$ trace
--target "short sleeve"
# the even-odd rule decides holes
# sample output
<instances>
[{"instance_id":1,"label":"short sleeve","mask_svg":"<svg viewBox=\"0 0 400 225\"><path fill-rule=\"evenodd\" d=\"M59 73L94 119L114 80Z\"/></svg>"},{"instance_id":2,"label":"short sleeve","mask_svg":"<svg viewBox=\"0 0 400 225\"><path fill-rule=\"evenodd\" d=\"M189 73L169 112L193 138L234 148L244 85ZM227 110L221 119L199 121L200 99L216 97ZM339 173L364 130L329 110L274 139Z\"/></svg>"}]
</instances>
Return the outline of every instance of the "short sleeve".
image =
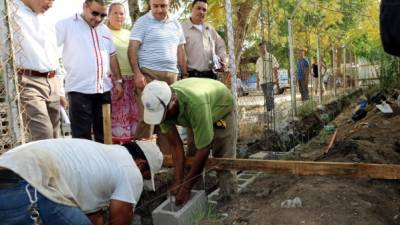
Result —
<instances>
[{"instance_id":1,"label":"short sleeve","mask_svg":"<svg viewBox=\"0 0 400 225\"><path fill-rule=\"evenodd\" d=\"M108 42L108 50L110 55L115 55L117 50L116 51L116 47L113 41L112 41L113 39L112 34L108 28L104 25L104 32L107 40L108 40L107 44Z\"/></svg>"},{"instance_id":2,"label":"short sleeve","mask_svg":"<svg viewBox=\"0 0 400 225\"><path fill-rule=\"evenodd\" d=\"M140 42L143 43L143 39L144 41L146 27L144 23L144 19L143 18L147 15L144 15L144 16L140 18L135 22L130 35L130 40L135 40Z\"/></svg>"},{"instance_id":3,"label":"short sleeve","mask_svg":"<svg viewBox=\"0 0 400 225\"><path fill-rule=\"evenodd\" d=\"M117 175L117 180L116 178L117 183L113 193L112 192L111 199L112 199L130 203L136 205L138 202L143 189L143 179L139 169L133 166L123 166L118 170Z\"/></svg>"},{"instance_id":4,"label":"short sleeve","mask_svg":"<svg viewBox=\"0 0 400 225\"><path fill-rule=\"evenodd\" d=\"M180 36L179 39L179 45L187 43L186 42L186 41L182 27L180 23L176 21L176 25L177 24Z\"/></svg>"},{"instance_id":5,"label":"short sleeve","mask_svg":"<svg viewBox=\"0 0 400 225\"><path fill-rule=\"evenodd\" d=\"M55 26L56 32L57 46L60 46L64 44L66 33L67 35L67 20L62 20L58 22L57 22Z\"/></svg>"}]
</instances>

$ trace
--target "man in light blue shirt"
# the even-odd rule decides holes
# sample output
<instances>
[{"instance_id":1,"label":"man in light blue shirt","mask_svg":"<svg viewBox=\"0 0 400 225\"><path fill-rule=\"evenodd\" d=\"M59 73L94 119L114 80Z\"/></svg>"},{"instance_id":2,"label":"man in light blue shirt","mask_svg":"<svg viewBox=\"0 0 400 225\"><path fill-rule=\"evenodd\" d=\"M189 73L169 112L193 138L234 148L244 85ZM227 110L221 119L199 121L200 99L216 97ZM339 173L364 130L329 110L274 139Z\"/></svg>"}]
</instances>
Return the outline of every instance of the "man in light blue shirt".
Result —
<instances>
[{"instance_id":1,"label":"man in light blue shirt","mask_svg":"<svg viewBox=\"0 0 400 225\"><path fill-rule=\"evenodd\" d=\"M185 42L185 38L180 24L176 19L171 19L168 12L170 0L150 0L151 11L138 19L134 25L131 33L128 51L128 55L131 66L134 72L134 77L136 88L136 92L140 106L140 118L135 137L139 139L144 138L150 138L153 132L153 128L143 122L143 106L140 99L142 90L146 84L154 79L164 81L170 84L175 83L179 71L178 64L182 72L186 73L185 56L184 46Z\"/></svg>"}]
</instances>

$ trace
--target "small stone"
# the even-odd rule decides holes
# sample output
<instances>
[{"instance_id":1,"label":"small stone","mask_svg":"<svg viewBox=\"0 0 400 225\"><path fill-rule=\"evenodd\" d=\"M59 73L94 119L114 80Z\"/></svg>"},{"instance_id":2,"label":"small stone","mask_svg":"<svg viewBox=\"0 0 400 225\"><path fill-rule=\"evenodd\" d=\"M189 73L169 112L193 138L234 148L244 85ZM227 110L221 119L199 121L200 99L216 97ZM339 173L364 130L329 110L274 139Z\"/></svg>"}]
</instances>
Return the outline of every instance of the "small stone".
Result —
<instances>
[{"instance_id":1,"label":"small stone","mask_svg":"<svg viewBox=\"0 0 400 225\"><path fill-rule=\"evenodd\" d=\"M399 215L395 215L393 218L394 220L398 220L399 219Z\"/></svg>"},{"instance_id":2,"label":"small stone","mask_svg":"<svg viewBox=\"0 0 400 225\"><path fill-rule=\"evenodd\" d=\"M351 202L350 204L353 206L358 206L360 204L357 202Z\"/></svg>"}]
</instances>

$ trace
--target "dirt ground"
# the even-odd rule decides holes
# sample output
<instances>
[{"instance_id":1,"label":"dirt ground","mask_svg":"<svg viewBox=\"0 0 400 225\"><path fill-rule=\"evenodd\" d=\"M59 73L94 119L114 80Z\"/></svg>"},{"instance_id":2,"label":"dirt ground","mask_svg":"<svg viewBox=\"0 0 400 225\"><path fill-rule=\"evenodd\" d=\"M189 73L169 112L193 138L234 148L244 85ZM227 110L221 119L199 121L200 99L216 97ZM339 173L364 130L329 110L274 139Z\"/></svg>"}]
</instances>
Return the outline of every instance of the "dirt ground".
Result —
<instances>
[{"instance_id":1,"label":"dirt ground","mask_svg":"<svg viewBox=\"0 0 400 225\"><path fill-rule=\"evenodd\" d=\"M218 224L237 225L400 225L400 181L343 178L337 177L302 177L290 175L272 175L264 174L259 177L232 201L218 207L215 219L208 219L200 225L214 225ZM333 134L322 130L319 135L306 144L297 149L292 159L301 160L380 163L400 164L400 109L394 102L391 106L395 112L389 116L382 113L374 107L365 118L355 122L351 120L352 106L343 112L334 120L330 124L336 125L338 132L337 139L332 149L326 155L324 152L328 145ZM291 205L288 201L296 198L296 203Z\"/></svg>"}]
</instances>

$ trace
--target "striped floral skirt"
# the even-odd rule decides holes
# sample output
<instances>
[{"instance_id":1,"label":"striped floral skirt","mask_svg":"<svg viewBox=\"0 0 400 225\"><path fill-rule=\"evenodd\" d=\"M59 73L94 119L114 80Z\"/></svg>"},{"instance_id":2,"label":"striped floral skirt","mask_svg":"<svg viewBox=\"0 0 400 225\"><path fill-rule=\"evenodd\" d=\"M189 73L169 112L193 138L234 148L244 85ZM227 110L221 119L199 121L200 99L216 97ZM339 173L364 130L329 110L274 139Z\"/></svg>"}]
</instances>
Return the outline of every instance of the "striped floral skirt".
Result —
<instances>
[{"instance_id":1,"label":"striped floral skirt","mask_svg":"<svg viewBox=\"0 0 400 225\"><path fill-rule=\"evenodd\" d=\"M124 81L123 85L124 95L119 99L117 99L115 87L115 80L113 80L113 87L111 92L112 102L111 111L112 109L112 138L114 143L124 142L128 142L136 138L134 137L138 123L139 117L139 110L137 101L136 101L134 89L135 89L134 80L133 76L123 76Z\"/></svg>"}]
</instances>

